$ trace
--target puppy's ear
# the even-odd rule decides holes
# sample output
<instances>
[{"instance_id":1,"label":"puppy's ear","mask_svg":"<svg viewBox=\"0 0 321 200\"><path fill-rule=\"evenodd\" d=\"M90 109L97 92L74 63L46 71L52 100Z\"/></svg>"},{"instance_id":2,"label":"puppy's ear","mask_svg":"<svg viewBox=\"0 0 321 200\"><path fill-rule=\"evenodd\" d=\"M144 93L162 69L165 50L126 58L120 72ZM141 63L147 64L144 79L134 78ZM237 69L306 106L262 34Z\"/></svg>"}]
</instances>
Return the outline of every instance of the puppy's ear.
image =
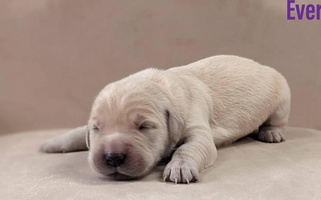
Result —
<instances>
[{"instance_id":1,"label":"puppy's ear","mask_svg":"<svg viewBox=\"0 0 321 200\"><path fill-rule=\"evenodd\" d=\"M167 127L169 135L172 141L177 142L178 142L179 139L181 134L184 122L183 122L182 118L177 115L172 109L166 109L165 113L167 122Z\"/></svg>"},{"instance_id":2,"label":"puppy's ear","mask_svg":"<svg viewBox=\"0 0 321 200\"><path fill-rule=\"evenodd\" d=\"M90 148L90 131L87 125L86 138L86 145L89 150Z\"/></svg>"}]
</instances>

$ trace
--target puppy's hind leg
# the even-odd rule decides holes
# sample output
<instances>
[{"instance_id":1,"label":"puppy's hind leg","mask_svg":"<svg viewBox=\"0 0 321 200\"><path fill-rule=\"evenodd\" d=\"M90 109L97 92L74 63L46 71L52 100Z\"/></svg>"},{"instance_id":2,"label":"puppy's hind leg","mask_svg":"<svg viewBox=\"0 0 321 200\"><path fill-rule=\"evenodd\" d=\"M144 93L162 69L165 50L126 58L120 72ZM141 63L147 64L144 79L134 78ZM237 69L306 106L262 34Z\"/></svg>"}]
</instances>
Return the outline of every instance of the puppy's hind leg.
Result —
<instances>
[{"instance_id":1,"label":"puppy's hind leg","mask_svg":"<svg viewBox=\"0 0 321 200\"><path fill-rule=\"evenodd\" d=\"M288 88L287 87L283 94L283 98L281 100L279 104L274 112L268 119L260 128L258 133L257 134L257 139L264 142L273 143L279 143L285 141L284 136L283 138L282 133L286 124L287 124L290 111L290 93Z\"/></svg>"},{"instance_id":2,"label":"puppy's hind leg","mask_svg":"<svg viewBox=\"0 0 321 200\"><path fill-rule=\"evenodd\" d=\"M86 138L87 126L82 126L77 128L73 129L62 135L57 136L48 140L44 143L41 145L40 149L42 152L51 153L65 153L69 152L78 151L88 150L86 143Z\"/></svg>"},{"instance_id":3,"label":"puppy's hind leg","mask_svg":"<svg viewBox=\"0 0 321 200\"><path fill-rule=\"evenodd\" d=\"M282 131L283 127L280 127L269 125L265 126L262 126L259 131L257 135L257 139L260 141L270 143L279 143L285 141L284 136L283 138Z\"/></svg>"}]
</instances>

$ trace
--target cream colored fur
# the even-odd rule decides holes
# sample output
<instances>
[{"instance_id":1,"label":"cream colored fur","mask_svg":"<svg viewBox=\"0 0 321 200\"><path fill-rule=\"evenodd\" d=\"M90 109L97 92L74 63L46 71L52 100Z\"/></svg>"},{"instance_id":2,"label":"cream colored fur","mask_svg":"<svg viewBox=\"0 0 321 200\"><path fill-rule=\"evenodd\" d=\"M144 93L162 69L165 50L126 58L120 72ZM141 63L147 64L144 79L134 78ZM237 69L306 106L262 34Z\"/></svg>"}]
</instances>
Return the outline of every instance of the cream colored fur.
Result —
<instances>
[{"instance_id":1,"label":"cream colored fur","mask_svg":"<svg viewBox=\"0 0 321 200\"><path fill-rule=\"evenodd\" d=\"M171 182L186 183L198 180L198 173L205 168L213 165L217 156L217 147L231 143L255 131L259 140L267 142L283 142L282 131L287 122L290 110L290 91L286 81L282 75L275 70L248 59L235 56L213 56L185 66L177 67L167 70L147 69L106 86L97 97L92 108L87 127L83 127L71 133L50 140L42 146L42 150L48 152L72 151L85 149L85 133L88 128L89 162L93 169L102 174L118 179L139 177L145 175L163 158L169 155L174 147L179 145L171 160L166 166L164 172L164 179ZM104 155L111 152L120 152L126 155L124 163L116 168L106 166ZM145 128L140 130L142 123Z\"/></svg>"}]
</instances>

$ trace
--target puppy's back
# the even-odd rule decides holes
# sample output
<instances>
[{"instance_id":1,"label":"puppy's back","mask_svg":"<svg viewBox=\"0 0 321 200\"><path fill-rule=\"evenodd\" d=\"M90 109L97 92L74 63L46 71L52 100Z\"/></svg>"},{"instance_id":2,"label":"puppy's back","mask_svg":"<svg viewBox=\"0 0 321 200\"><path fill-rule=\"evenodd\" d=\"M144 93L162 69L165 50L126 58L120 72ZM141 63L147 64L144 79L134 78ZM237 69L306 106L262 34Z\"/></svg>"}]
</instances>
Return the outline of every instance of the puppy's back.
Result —
<instances>
[{"instance_id":1,"label":"puppy's back","mask_svg":"<svg viewBox=\"0 0 321 200\"><path fill-rule=\"evenodd\" d=\"M208 58L180 67L175 67L168 70L180 76L190 76L202 81L210 88L214 107L213 120L217 126L228 129L229 131L241 136L244 136L259 127L274 111L284 95L290 95L289 89L286 80L282 75L272 68L260 64L252 60L236 56L221 55Z\"/></svg>"}]
</instances>

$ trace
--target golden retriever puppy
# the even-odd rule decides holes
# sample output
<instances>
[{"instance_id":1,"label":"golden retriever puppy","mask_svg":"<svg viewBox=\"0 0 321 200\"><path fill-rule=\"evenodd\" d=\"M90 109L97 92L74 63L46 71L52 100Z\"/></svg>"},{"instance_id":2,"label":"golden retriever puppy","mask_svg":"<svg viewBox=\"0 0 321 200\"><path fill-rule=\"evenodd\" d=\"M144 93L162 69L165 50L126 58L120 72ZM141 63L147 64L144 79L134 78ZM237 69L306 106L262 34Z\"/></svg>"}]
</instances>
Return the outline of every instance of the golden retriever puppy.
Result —
<instances>
[{"instance_id":1,"label":"golden retriever puppy","mask_svg":"<svg viewBox=\"0 0 321 200\"><path fill-rule=\"evenodd\" d=\"M256 131L257 139L265 142L276 143L284 141L282 130L287 123L290 110L290 90L284 77L274 69L245 58L224 55L207 58L184 66L163 70L150 68L129 76L119 81L109 84L102 90L94 101L87 125L70 131L64 135L51 139L42 145L41 149L46 152L66 152L89 149L89 162L92 168L101 174L117 179L137 178L146 175L162 159L172 156L170 161L164 169L164 180L179 183L187 183L199 180L199 171L212 165L217 157L217 147L231 143L247 135Z\"/></svg>"}]
</instances>

